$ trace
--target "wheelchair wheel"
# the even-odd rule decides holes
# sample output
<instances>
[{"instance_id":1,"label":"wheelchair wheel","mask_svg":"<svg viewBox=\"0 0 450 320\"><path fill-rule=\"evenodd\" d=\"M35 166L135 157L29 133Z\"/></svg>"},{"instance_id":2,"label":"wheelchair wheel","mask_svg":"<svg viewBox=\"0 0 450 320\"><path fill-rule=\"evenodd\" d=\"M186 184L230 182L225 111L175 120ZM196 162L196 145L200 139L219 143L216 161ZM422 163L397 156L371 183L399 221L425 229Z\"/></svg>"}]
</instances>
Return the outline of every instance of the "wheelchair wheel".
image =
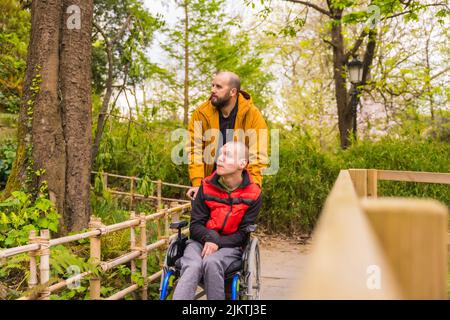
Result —
<instances>
[{"instance_id":1,"label":"wheelchair wheel","mask_svg":"<svg viewBox=\"0 0 450 320\"><path fill-rule=\"evenodd\" d=\"M244 299L253 300L259 300L260 298L261 279L260 270L261 269L260 262L260 256L258 238L252 238L249 245L249 249L244 266L244 275L246 284L244 294Z\"/></svg>"},{"instance_id":2,"label":"wheelchair wheel","mask_svg":"<svg viewBox=\"0 0 450 320\"><path fill-rule=\"evenodd\" d=\"M239 296L240 285L240 281L239 274L235 274L232 279L231 290L231 300L238 300Z\"/></svg>"},{"instance_id":3,"label":"wheelchair wheel","mask_svg":"<svg viewBox=\"0 0 450 320\"><path fill-rule=\"evenodd\" d=\"M175 275L172 270L168 270L163 272L163 278L162 276L160 295L160 300L172 300L174 289L174 283L176 279Z\"/></svg>"}]
</instances>

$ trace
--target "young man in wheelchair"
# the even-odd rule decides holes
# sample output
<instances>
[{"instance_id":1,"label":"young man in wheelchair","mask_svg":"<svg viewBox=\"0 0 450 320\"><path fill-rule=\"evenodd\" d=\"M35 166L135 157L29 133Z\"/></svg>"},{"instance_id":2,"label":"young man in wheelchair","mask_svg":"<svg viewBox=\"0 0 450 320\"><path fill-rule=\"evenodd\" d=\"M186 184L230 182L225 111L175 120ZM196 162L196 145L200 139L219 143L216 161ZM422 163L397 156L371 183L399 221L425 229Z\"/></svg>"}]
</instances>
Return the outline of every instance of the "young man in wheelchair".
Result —
<instances>
[{"instance_id":1,"label":"young man in wheelchair","mask_svg":"<svg viewBox=\"0 0 450 320\"><path fill-rule=\"evenodd\" d=\"M249 226L255 223L262 204L260 187L254 183L246 169L248 162L248 150L242 142L229 142L224 145L217 160L217 171L203 180L192 206L190 226L190 238L187 242L181 262L181 275L173 295L173 300L193 300L199 283L203 279L205 290L208 300L225 300L224 280L225 272L230 265L242 259L243 250L249 238Z\"/></svg>"}]
</instances>

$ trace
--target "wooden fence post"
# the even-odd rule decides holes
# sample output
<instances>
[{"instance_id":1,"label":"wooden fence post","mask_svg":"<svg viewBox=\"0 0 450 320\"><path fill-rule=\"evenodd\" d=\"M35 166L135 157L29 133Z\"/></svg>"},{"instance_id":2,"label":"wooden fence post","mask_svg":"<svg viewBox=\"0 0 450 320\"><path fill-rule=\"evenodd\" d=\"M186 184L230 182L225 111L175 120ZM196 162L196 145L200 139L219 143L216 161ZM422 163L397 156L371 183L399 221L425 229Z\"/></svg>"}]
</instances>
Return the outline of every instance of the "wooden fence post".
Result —
<instances>
[{"instance_id":1,"label":"wooden fence post","mask_svg":"<svg viewBox=\"0 0 450 320\"><path fill-rule=\"evenodd\" d=\"M378 182L377 174L377 170L375 169L368 169L367 172L367 196L373 198L377 198L377 180Z\"/></svg>"},{"instance_id":2,"label":"wooden fence post","mask_svg":"<svg viewBox=\"0 0 450 320\"><path fill-rule=\"evenodd\" d=\"M146 247L147 243L146 226L146 222L145 213L141 213L140 216L140 243L141 257L140 255L141 263L141 274L144 280L143 288L142 289L141 296L142 300L147 300L148 298L147 291L148 287L147 268L147 251Z\"/></svg>"},{"instance_id":3,"label":"wooden fence post","mask_svg":"<svg viewBox=\"0 0 450 320\"><path fill-rule=\"evenodd\" d=\"M29 290L30 289L34 287L38 284L37 273L37 266L36 251L31 251L29 252L30 264L30 273L28 283ZM29 244L35 243L37 242L36 231L34 230L30 230L29 235Z\"/></svg>"},{"instance_id":4,"label":"wooden fence post","mask_svg":"<svg viewBox=\"0 0 450 320\"><path fill-rule=\"evenodd\" d=\"M108 188L108 175L107 173L103 173L103 181L104 189L107 190Z\"/></svg>"},{"instance_id":5,"label":"wooden fence post","mask_svg":"<svg viewBox=\"0 0 450 320\"><path fill-rule=\"evenodd\" d=\"M133 176L130 181L130 200L129 209L130 211L134 210L133 206L134 202L134 197L135 181L135 177Z\"/></svg>"},{"instance_id":6,"label":"wooden fence post","mask_svg":"<svg viewBox=\"0 0 450 320\"><path fill-rule=\"evenodd\" d=\"M162 208L162 184L161 180L157 180L157 210L163 209Z\"/></svg>"},{"instance_id":7,"label":"wooden fence post","mask_svg":"<svg viewBox=\"0 0 450 320\"><path fill-rule=\"evenodd\" d=\"M177 212L173 212L172 215L171 221L174 222L176 222L180 220L180 211L175 211ZM170 205L171 208L175 208L175 207L179 206L178 202L171 202ZM170 233L175 233L172 231L170 231Z\"/></svg>"},{"instance_id":8,"label":"wooden fence post","mask_svg":"<svg viewBox=\"0 0 450 320\"><path fill-rule=\"evenodd\" d=\"M169 219L169 214L168 209L165 209L164 216L164 237L168 237L170 236Z\"/></svg>"},{"instance_id":9,"label":"wooden fence post","mask_svg":"<svg viewBox=\"0 0 450 320\"><path fill-rule=\"evenodd\" d=\"M101 262L101 235L97 235L99 236L94 236L90 237L90 256L91 262L97 265ZM99 277L93 275L90 280L90 298L96 300L100 299L100 294L101 282ZM92 216L89 225L89 229L94 230L99 229L103 227L103 225L101 222L101 218L96 217Z\"/></svg>"},{"instance_id":10,"label":"wooden fence post","mask_svg":"<svg viewBox=\"0 0 450 320\"><path fill-rule=\"evenodd\" d=\"M135 231L134 227L131 227L130 230L130 247L132 251L135 250L136 246L136 240ZM131 271L132 276L136 271L136 264L134 259L130 261ZM130 214L130 220L135 219L136 216L134 211L131 211Z\"/></svg>"},{"instance_id":11,"label":"wooden fence post","mask_svg":"<svg viewBox=\"0 0 450 320\"><path fill-rule=\"evenodd\" d=\"M350 175L357 194L359 198L368 196L367 195L367 170L365 169L348 169L348 171Z\"/></svg>"},{"instance_id":12,"label":"wooden fence post","mask_svg":"<svg viewBox=\"0 0 450 320\"><path fill-rule=\"evenodd\" d=\"M40 249L38 254L40 255L40 283L43 288L40 293L40 299L45 300L49 300L50 292L48 288L48 284L50 275L50 269L49 260L50 256L49 231L50 230L46 229L40 231L39 244L40 242Z\"/></svg>"}]
</instances>

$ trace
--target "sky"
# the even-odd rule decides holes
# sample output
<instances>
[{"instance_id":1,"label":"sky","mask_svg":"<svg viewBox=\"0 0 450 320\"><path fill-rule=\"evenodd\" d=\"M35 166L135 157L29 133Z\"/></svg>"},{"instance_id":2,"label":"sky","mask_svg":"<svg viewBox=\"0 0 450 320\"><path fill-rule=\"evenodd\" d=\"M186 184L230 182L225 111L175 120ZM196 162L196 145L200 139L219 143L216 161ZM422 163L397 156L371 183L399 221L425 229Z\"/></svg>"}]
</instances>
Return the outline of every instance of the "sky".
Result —
<instances>
[{"instance_id":1,"label":"sky","mask_svg":"<svg viewBox=\"0 0 450 320\"><path fill-rule=\"evenodd\" d=\"M165 0L144 0L143 2L145 7L154 15L160 14L166 22L168 26L175 25L184 14L183 10L175 5L173 0L163 1ZM226 0L225 7L226 5L225 11L231 15L236 14L240 14L243 18L243 27L248 26L250 27L253 21L252 16L255 16L263 7L259 0L255 1L255 8L245 5L244 0ZM166 54L158 44L164 42L164 36L159 32L157 31L154 43L148 51L149 56L151 61L158 64L164 64L166 61ZM129 110L125 97L123 94L117 99L117 104L119 108L124 114L128 114ZM142 99L142 91L137 91L138 101ZM130 104L134 105L134 99L130 99Z\"/></svg>"},{"instance_id":2,"label":"sky","mask_svg":"<svg viewBox=\"0 0 450 320\"><path fill-rule=\"evenodd\" d=\"M160 14L169 26L177 23L184 14L183 10L175 5L173 0L143 0L145 6L153 15ZM245 5L244 0L226 0L225 5L226 6L225 11L231 13L243 15L244 26L250 27L251 25L256 19L253 19L256 15L263 7L259 0L254 0L255 8ZM158 32L156 35L156 41L149 51L149 56L152 62L163 64L166 62L166 54L157 43L164 42L163 36ZM125 98L121 96L118 100L118 105L123 112L127 114L128 110ZM272 83L275 92L278 92L281 87L281 80L279 79ZM275 96L275 104L282 107L282 102L280 97ZM440 55L432 54L432 61L443 57ZM445 65L445 62L435 61L435 64L440 65ZM443 79L444 83L448 83L448 76ZM279 70L275 70L274 74L280 74ZM142 94L138 92L138 100Z\"/></svg>"}]
</instances>

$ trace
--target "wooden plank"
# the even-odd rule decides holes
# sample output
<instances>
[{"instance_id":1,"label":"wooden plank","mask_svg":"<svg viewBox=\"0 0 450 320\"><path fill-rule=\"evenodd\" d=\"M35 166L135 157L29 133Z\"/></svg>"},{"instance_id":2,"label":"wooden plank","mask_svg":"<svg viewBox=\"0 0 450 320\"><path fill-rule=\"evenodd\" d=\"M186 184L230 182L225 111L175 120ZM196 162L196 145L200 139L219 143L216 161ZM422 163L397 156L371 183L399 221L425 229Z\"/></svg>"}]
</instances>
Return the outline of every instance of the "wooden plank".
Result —
<instances>
[{"instance_id":1,"label":"wooden plank","mask_svg":"<svg viewBox=\"0 0 450 320\"><path fill-rule=\"evenodd\" d=\"M101 269L105 272L119 265L124 264L140 256L141 252L139 250L135 250L130 252L129 252L109 261L100 263Z\"/></svg>"},{"instance_id":2,"label":"wooden plank","mask_svg":"<svg viewBox=\"0 0 450 320\"><path fill-rule=\"evenodd\" d=\"M134 284L118 292L104 300L118 300L123 298L128 294L132 292L133 292L139 288L136 284ZM153 281L160 277L162 274L162 270L159 271L146 278L147 282L148 283Z\"/></svg>"},{"instance_id":3,"label":"wooden plank","mask_svg":"<svg viewBox=\"0 0 450 320\"><path fill-rule=\"evenodd\" d=\"M377 175L377 170L375 169L368 169L367 172L367 195L368 197L377 198L377 180L378 182Z\"/></svg>"},{"instance_id":4,"label":"wooden plank","mask_svg":"<svg viewBox=\"0 0 450 320\"><path fill-rule=\"evenodd\" d=\"M40 230L40 236L38 240L40 244L40 250L36 253L40 258L39 268L40 270L40 284L42 288L40 292L40 299L49 300L50 294L48 287L50 276L50 246L49 244L50 234L48 229Z\"/></svg>"},{"instance_id":5,"label":"wooden plank","mask_svg":"<svg viewBox=\"0 0 450 320\"><path fill-rule=\"evenodd\" d=\"M87 276L91 274L91 271L87 271L85 272L66 279L62 281L52 285L49 287L49 291L52 292L59 290L65 287L70 284L75 282L81 280Z\"/></svg>"},{"instance_id":6,"label":"wooden plank","mask_svg":"<svg viewBox=\"0 0 450 320\"><path fill-rule=\"evenodd\" d=\"M159 198L156 196L147 196L140 194L136 194L136 192L133 196L134 198L138 198L142 200L156 200ZM131 196L131 194L127 192L120 191L112 189L109 189L108 192L115 194L127 196ZM161 197L161 200L166 201L176 201L181 202L188 203L192 202L190 200L178 199L169 198Z\"/></svg>"},{"instance_id":7,"label":"wooden plank","mask_svg":"<svg viewBox=\"0 0 450 320\"><path fill-rule=\"evenodd\" d=\"M36 243L32 243L34 244L29 244L17 247L15 247L7 249L0 251L0 259L6 258L12 256L22 253L34 251L39 249L40 247L40 245Z\"/></svg>"},{"instance_id":8,"label":"wooden plank","mask_svg":"<svg viewBox=\"0 0 450 320\"><path fill-rule=\"evenodd\" d=\"M403 171L381 170L377 170L378 180L404 181L409 182L435 183L450 184L450 173L443 173L425 172Z\"/></svg>"},{"instance_id":9,"label":"wooden plank","mask_svg":"<svg viewBox=\"0 0 450 320\"><path fill-rule=\"evenodd\" d=\"M130 250L132 251L136 249L136 236L134 226L130 227ZM133 279L133 276L136 272L136 263L134 259L130 262L131 275L131 279ZM136 215L134 211L132 211L128 214L130 214L130 220L134 220L136 217Z\"/></svg>"},{"instance_id":10,"label":"wooden plank","mask_svg":"<svg viewBox=\"0 0 450 320\"><path fill-rule=\"evenodd\" d=\"M350 175L358 197L366 197L367 195L367 170L365 169L349 169L348 171Z\"/></svg>"},{"instance_id":11,"label":"wooden plank","mask_svg":"<svg viewBox=\"0 0 450 320\"><path fill-rule=\"evenodd\" d=\"M36 251L31 251L27 254L29 254L30 262L29 269L30 271L29 273L28 286L30 290L38 284L37 270L37 266ZM34 230L30 230L29 235L29 243L35 243L37 238L36 235L36 231Z\"/></svg>"},{"instance_id":12,"label":"wooden plank","mask_svg":"<svg viewBox=\"0 0 450 320\"><path fill-rule=\"evenodd\" d=\"M306 267L302 276L303 280L298 282L297 289L292 295L292 299L401 299L402 296L399 285L394 276L376 236L371 227L367 217L361 209L349 172L343 169L327 199L313 236L313 243ZM371 280L369 272L374 264L383 271L379 288L373 288L369 282Z\"/></svg>"},{"instance_id":13,"label":"wooden plank","mask_svg":"<svg viewBox=\"0 0 450 320\"><path fill-rule=\"evenodd\" d=\"M127 176L109 173L106 173L105 171L104 175L108 176L113 177L131 180L132 179L136 180L137 181L142 180L142 178ZM179 188L190 189L191 187L191 186L165 182L161 182L162 184L163 185L175 187ZM159 182L154 180L149 180L149 182L157 184ZM90 173L95 174L100 173L96 171L93 171Z\"/></svg>"},{"instance_id":14,"label":"wooden plank","mask_svg":"<svg viewBox=\"0 0 450 320\"><path fill-rule=\"evenodd\" d=\"M71 242L76 241L94 236L100 235L101 231L97 229L95 230L83 233L77 234L59 238L51 239L50 242L50 246L54 246Z\"/></svg>"},{"instance_id":15,"label":"wooden plank","mask_svg":"<svg viewBox=\"0 0 450 320\"><path fill-rule=\"evenodd\" d=\"M90 237L90 258L92 263L97 265L101 260L101 234L98 236L94 236ZM100 295L101 281L99 276L94 276L96 277L91 277L90 282L90 298L94 300L100 299ZM89 227L92 231L98 229L102 228L104 226L101 221L101 219L97 217L92 216L89 223Z\"/></svg>"},{"instance_id":16,"label":"wooden plank","mask_svg":"<svg viewBox=\"0 0 450 320\"><path fill-rule=\"evenodd\" d=\"M447 299L447 239L448 235L447 226L447 207L435 200L391 198L382 198L377 200L369 199L362 200L362 205L380 242L407 299Z\"/></svg>"},{"instance_id":17,"label":"wooden plank","mask_svg":"<svg viewBox=\"0 0 450 320\"><path fill-rule=\"evenodd\" d=\"M139 289L139 286L136 284L134 284L120 291L105 299L106 300L118 300L123 298L127 295L131 293L132 293L138 289Z\"/></svg>"},{"instance_id":18,"label":"wooden plank","mask_svg":"<svg viewBox=\"0 0 450 320\"><path fill-rule=\"evenodd\" d=\"M144 279L144 284L141 291L141 299L143 300L147 300L148 298L147 289L148 291L147 270L147 253L146 249L147 241L147 232L145 214L141 212L140 219L140 240L141 258L140 256L141 262L141 274Z\"/></svg>"}]
</instances>

